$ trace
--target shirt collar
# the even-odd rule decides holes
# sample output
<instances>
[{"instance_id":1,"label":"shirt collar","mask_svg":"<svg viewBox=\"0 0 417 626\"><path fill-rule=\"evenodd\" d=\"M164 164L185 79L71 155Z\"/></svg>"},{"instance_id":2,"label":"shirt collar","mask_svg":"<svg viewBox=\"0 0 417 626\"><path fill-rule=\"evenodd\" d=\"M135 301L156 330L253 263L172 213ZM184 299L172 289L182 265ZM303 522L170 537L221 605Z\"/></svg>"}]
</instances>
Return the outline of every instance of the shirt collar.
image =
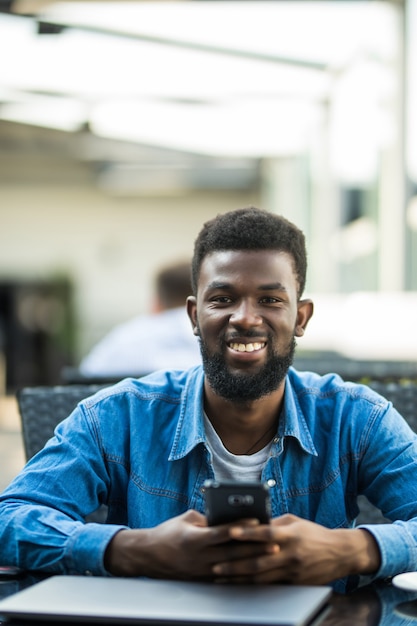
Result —
<instances>
[{"instance_id":1,"label":"shirt collar","mask_svg":"<svg viewBox=\"0 0 417 626\"><path fill-rule=\"evenodd\" d=\"M170 455L168 460L176 460L184 457L195 447L201 443L206 443L206 438L204 426L203 400L204 372L201 365L189 371L180 406L180 414ZM291 437L295 438L303 450L317 457L317 452L308 426L298 401L291 379L291 370L286 379L284 399L283 418L279 423L278 434L279 438Z\"/></svg>"},{"instance_id":2,"label":"shirt collar","mask_svg":"<svg viewBox=\"0 0 417 626\"><path fill-rule=\"evenodd\" d=\"M292 383L292 376L293 370L291 369L286 378L284 401L284 408L282 413L283 417L279 424L278 433L279 437L294 437L298 442L302 449L308 453L317 456L318 454L313 442L313 440L302 410L298 401L298 397Z\"/></svg>"},{"instance_id":3,"label":"shirt collar","mask_svg":"<svg viewBox=\"0 0 417 626\"><path fill-rule=\"evenodd\" d=\"M176 460L184 457L195 447L199 444L206 442L204 423L203 402L204 372L202 366L198 366L189 370L180 405L180 414L169 458L169 460Z\"/></svg>"}]
</instances>

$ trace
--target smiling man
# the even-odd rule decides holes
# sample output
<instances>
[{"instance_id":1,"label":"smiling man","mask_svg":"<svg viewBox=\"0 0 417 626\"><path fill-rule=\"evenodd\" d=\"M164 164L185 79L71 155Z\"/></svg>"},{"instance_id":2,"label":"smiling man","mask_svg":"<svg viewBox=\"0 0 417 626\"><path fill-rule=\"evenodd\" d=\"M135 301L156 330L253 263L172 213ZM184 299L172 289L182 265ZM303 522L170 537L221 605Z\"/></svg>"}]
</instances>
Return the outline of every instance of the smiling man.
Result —
<instances>
[{"instance_id":1,"label":"smiling man","mask_svg":"<svg viewBox=\"0 0 417 626\"><path fill-rule=\"evenodd\" d=\"M189 316L192 320L195 334L200 337L200 346L208 385L206 389L208 395L213 388L217 396L240 403L244 400L255 400L275 392L281 386L293 359L295 347L294 336L301 336L312 313L312 302L298 299L298 285L294 279L293 262L290 255L269 250L253 251L227 251L208 255L201 266L197 289L199 294L198 300L194 297L188 299Z\"/></svg>"},{"instance_id":2,"label":"smiling man","mask_svg":"<svg viewBox=\"0 0 417 626\"><path fill-rule=\"evenodd\" d=\"M302 336L313 313L312 301L302 298L306 280L307 260L303 232L284 218L252 207L226 213L206 223L196 239L192 267L192 293L186 303L193 330L200 342L203 365L184 371L159 371L138 380L128 379L80 403L71 416L58 427L55 436L21 473L0 497L0 563L53 573L111 575L259 583L282 582L319 584L330 583L340 591L357 584L361 575L385 577L417 568L417 438L391 404L365 386L344 382L335 373L322 377L310 372L298 372L291 366L297 338ZM264 481L270 486L272 519L268 525L251 520L209 527L204 512L203 483L209 478ZM365 493L395 523L355 528L358 494ZM85 517L102 504L108 505L106 524L85 523Z\"/></svg>"}]
</instances>

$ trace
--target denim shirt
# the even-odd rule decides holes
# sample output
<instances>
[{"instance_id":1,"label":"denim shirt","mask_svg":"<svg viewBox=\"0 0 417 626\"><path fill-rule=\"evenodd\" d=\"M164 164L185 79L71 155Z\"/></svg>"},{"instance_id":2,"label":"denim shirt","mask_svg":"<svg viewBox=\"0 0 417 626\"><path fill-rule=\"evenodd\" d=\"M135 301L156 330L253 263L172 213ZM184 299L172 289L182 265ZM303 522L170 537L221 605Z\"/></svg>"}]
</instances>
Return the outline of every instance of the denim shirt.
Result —
<instances>
[{"instance_id":1,"label":"denim shirt","mask_svg":"<svg viewBox=\"0 0 417 626\"><path fill-rule=\"evenodd\" d=\"M152 527L191 508L204 513L203 482L214 475L204 430L203 407L203 369L199 366L186 371L160 371L140 379L126 379L81 402L69 417L57 427L55 435L27 465L0 497L0 563L53 573L107 575L103 562L107 544L119 529ZM353 528L358 511L356 496L362 492L395 523L367 526L380 547L381 565L376 577L388 577L404 571L417 570L417 437L390 403L367 387L343 381L334 374L323 376L290 368L286 380L284 403L270 455L263 469L262 480L270 482L273 518L288 512L331 528ZM85 523L85 518L101 504L109 506L107 524ZM346 581L339 581L334 587L342 591Z\"/></svg>"}]
</instances>

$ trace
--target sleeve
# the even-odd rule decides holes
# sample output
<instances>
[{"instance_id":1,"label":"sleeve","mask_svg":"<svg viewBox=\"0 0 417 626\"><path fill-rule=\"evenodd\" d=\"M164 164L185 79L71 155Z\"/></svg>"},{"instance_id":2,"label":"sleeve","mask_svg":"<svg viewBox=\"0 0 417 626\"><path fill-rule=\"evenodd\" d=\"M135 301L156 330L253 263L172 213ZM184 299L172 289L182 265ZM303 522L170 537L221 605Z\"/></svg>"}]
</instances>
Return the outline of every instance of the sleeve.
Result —
<instances>
[{"instance_id":1,"label":"sleeve","mask_svg":"<svg viewBox=\"0 0 417 626\"><path fill-rule=\"evenodd\" d=\"M373 535L379 545L381 556L381 565L376 577L381 578L390 577L402 572L417 570L417 436L389 402L387 410L382 412L368 431L363 433L366 444L366 451L361 462L361 474L367 477L367 485L363 491L372 503L379 507L387 518L394 520L392 524L360 525Z\"/></svg>"},{"instance_id":2,"label":"sleeve","mask_svg":"<svg viewBox=\"0 0 417 626\"><path fill-rule=\"evenodd\" d=\"M4 565L16 565L25 570L39 571L58 574L82 574L107 575L103 562L106 548L113 536L127 526L85 522L85 517L108 500L110 481L97 429L87 417L83 406L79 405L72 414L57 427L55 435L37 455L30 460L22 471L0 496L0 563Z\"/></svg>"}]
</instances>

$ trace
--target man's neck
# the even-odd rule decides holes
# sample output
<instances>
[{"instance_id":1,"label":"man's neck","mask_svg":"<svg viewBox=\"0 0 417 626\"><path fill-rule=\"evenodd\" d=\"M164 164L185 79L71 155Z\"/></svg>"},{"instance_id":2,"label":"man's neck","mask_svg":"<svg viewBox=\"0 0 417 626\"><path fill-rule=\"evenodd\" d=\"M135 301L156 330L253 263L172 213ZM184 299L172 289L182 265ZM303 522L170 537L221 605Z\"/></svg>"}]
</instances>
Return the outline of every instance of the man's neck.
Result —
<instances>
[{"instance_id":1,"label":"man's neck","mask_svg":"<svg viewBox=\"0 0 417 626\"><path fill-rule=\"evenodd\" d=\"M241 454L254 453L266 445L275 435L284 398L285 382L274 392L265 397L252 401L247 401L243 403L227 400L215 394L206 380L204 398L204 406L206 414L224 445L229 451L235 454Z\"/></svg>"}]
</instances>

